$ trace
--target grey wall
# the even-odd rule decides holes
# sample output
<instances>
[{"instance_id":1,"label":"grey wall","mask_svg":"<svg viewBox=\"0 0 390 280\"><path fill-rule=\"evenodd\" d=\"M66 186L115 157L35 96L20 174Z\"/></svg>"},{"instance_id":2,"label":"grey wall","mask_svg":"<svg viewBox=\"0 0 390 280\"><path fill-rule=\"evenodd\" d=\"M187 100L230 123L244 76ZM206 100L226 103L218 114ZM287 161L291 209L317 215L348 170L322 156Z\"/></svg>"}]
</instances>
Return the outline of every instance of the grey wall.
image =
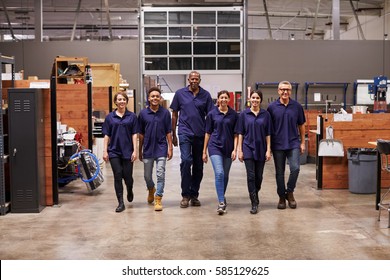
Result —
<instances>
[{"instance_id":1,"label":"grey wall","mask_svg":"<svg viewBox=\"0 0 390 280\"><path fill-rule=\"evenodd\" d=\"M281 80L289 80L299 83L298 91L298 100L304 103L304 82L346 82L350 83L347 94L347 103L352 103L353 82L358 79L371 79L376 76L384 74L390 77L390 41L346 41L309 41L297 40L293 41L263 40L250 40L248 44L248 66L247 83L244 87L250 86L254 87L256 82L277 82ZM56 56L60 55L67 56L87 56L90 63L120 63L122 76L130 83L130 88L134 88L140 93L139 72L139 55L138 40L102 42L95 41L87 42L24 42L0 43L0 54L16 56L16 71L25 70L25 76L37 76L41 79L49 79L52 65ZM342 101L342 88L334 87L326 88L310 88L309 93L319 92L332 98L336 97L338 103ZM265 103L271 98L276 98L277 94L274 88L263 89L265 96Z\"/></svg>"},{"instance_id":2,"label":"grey wall","mask_svg":"<svg viewBox=\"0 0 390 280\"><path fill-rule=\"evenodd\" d=\"M304 102L305 82L346 82L350 83L347 91L347 103L352 103L353 99L353 83L358 79L371 79L376 76L385 74L390 79L390 41L302 41L298 40L292 41L266 41L249 41L248 46L249 61L248 66L248 76L247 74L248 86L254 87L256 82L277 82L283 80L287 80L299 83L298 90L298 100L303 103ZM338 86L320 86L316 87L309 87L309 103L312 103L313 92L318 92L323 93L323 96L334 99L336 97L337 103L342 101L343 91L342 87ZM275 88L264 88L263 92L265 96L264 101L267 102L269 98L278 96Z\"/></svg>"},{"instance_id":3,"label":"grey wall","mask_svg":"<svg viewBox=\"0 0 390 280\"><path fill-rule=\"evenodd\" d=\"M70 42L66 41L56 42L24 42L0 43L0 53L9 56L15 56L16 64L16 71L24 70L25 77L30 76L37 76L41 79L49 79L53 63L56 56L81 57L87 57L90 63L120 63L121 73L124 79L128 81L131 88L139 89L139 54L138 40L127 40L125 41L115 41L109 42L93 41L89 42L81 41Z\"/></svg>"}]
</instances>

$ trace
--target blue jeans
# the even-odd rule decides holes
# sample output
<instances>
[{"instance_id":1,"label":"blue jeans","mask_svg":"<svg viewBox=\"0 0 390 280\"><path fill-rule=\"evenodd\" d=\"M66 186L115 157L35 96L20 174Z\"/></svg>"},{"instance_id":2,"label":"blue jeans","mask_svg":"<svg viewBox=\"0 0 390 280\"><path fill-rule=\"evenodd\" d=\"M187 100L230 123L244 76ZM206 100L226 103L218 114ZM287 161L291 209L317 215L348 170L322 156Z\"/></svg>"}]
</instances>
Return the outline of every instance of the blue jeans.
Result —
<instances>
[{"instance_id":1,"label":"blue jeans","mask_svg":"<svg viewBox=\"0 0 390 280\"><path fill-rule=\"evenodd\" d=\"M199 194L200 184L202 180L203 176L203 164L202 155L203 151L204 137L200 137L184 135L179 135L179 143L181 155L180 171L181 173L181 193L182 197L193 198L198 198Z\"/></svg>"},{"instance_id":2,"label":"blue jeans","mask_svg":"<svg viewBox=\"0 0 390 280\"><path fill-rule=\"evenodd\" d=\"M247 183L248 191L249 195L256 193L256 194L260 191L263 178L263 174L265 163L265 161L260 161L252 159L245 159L244 161L246 169L247 177Z\"/></svg>"},{"instance_id":3,"label":"blue jeans","mask_svg":"<svg viewBox=\"0 0 390 280\"><path fill-rule=\"evenodd\" d=\"M287 192L294 192L294 191L300 170L300 149L299 148L295 149L285 150L280 150L272 151L274 159L274 164L275 166L276 176L277 192L280 198L285 198ZM286 188L285 181L285 177L286 159L288 159L289 164L290 172Z\"/></svg>"},{"instance_id":4,"label":"blue jeans","mask_svg":"<svg viewBox=\"0 0 390 280\"><path fill-rule=\"evenodd\" d=\"M224 202L225 200L225 194L227 187L229 176L230 168L232 163L232 159L227 157L225 157L218 155L209 156L213 166L215 177L215 184L218 200L220 202Z\"/></svg>"},{"instance_id":5,"label":"blue jeans","mask_svg":"<svg viewBox=\"0 0 390 280\"><path fill-rule=\"evenodd\" d=\"M164 192L165 180L165 175L166 157L161 157L157 158L153 158L143 159L144 167L144 178L148 189L152 189L155 185L152 175L153 170L154 162L156 162L156 168L157 186L155 195L162 197Z\"/></svg>"}]
</instances>

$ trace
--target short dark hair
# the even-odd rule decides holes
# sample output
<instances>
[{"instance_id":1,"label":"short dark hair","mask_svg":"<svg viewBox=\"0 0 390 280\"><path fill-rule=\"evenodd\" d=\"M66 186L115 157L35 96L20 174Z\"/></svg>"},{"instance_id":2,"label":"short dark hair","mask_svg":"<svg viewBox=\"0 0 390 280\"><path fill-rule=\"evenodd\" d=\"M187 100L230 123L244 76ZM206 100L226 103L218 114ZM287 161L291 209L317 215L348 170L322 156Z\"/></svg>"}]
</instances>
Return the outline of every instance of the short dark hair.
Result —
<instances>
[{"instance_id":1,"label":"short dark hair","mask_svg":"<svg viewBox=\"0 0 390 280\"><path fill-rule=\"evenodd\" d=\"M230 93L226 90L222 90L218 92L217 96L219 99L220 95L225 94L227 94L230 99Z\"/></svg>"},{"instance_id":2,"label":"short dark hair","mask_svg":"<svg viewBox=\"0 0 390 280\"><path fill-rule=\"evenodd\" d=\"M149 96L151 92L155 91L159 92L160 96L161 94L162 93L160 88L158 87L151 87L148 91L148 96Z\"/></svg>"},{"instance_id":3,"label":"short dark hair","mask_svg":"<svg viewBox=\"0 0 390 280\"><path fill-rule=\"evenodd\" d=\"M190 72L188 76L188 78L192 75L194 74L198 76L200 80L201 78L201 76L199 72L194 70Z\"/></svg>"}]
</instances>

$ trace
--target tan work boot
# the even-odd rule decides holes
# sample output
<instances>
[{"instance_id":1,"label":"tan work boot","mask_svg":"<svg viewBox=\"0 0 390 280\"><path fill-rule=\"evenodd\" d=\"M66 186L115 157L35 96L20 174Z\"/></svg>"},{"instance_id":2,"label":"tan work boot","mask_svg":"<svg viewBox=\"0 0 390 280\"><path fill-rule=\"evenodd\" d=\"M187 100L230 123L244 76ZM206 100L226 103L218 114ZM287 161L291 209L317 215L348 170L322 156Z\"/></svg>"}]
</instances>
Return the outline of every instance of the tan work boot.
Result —
<instances>
[{"instance_id":1,"label":"tan work boot","mask_svg":"<svg viewBox=\"0 0 390 280\"><path fill-rule=\"evenodd\" d=\"M161 211L163 210L162 203L161 204L162 197L160 196L155 196L154 199L154 210L157 211Z\"/></svg>"},{"instance_id":2,"label":"tan work boot","mask_svg":"<svg viewBox=\"0 0 390 280\"><path fill-rule=\"evenodd\" d=\"M287 198L288 204L290 208L295 209L297 206L297 204L295 200L294 196L292 192L288 192L287 194Z\"/></svg>"},{"instance_id":3,"label":"tan work boot","mask_svg":"<svg viewBox=\"0 0 390 280\"><path fill-rule=\"evenodd\" d=\"M154 186L153 188L149 189L148 190L148 194L147 201L149 204L153 203L154 199L154 194L156 190Z\"/></svg>"}]
</instances>

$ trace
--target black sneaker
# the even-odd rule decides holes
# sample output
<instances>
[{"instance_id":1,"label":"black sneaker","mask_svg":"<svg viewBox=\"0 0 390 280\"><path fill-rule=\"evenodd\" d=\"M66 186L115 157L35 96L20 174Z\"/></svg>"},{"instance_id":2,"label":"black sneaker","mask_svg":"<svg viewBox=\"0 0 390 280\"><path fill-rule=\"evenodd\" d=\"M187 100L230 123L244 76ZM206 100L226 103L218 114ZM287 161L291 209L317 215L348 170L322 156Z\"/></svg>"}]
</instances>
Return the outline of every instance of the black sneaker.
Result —
<instances>
[{"instance_id":1,"label":"black sneaker","mask_svg":"<svg viewBox=\"0 0 390 280\"><path fill-rule=\"evenodd\" d=\"M226 204L224 202L220 202L217 209L217 213L220 215L222 215L226 213L227 213L226 208Z\"/></svg>"}]
</instances>

